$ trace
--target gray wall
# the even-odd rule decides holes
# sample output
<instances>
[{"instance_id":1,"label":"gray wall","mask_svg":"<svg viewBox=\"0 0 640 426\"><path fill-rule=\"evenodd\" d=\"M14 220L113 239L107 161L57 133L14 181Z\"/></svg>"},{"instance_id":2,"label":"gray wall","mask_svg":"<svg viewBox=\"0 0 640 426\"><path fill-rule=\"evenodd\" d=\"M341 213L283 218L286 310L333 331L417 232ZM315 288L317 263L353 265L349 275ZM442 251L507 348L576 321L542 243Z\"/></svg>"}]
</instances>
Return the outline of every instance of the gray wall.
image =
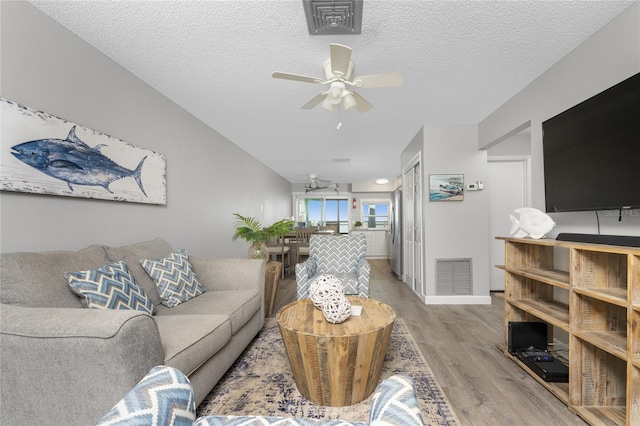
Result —
<instances>
[{"instance_id":1,"label":"gray wall","mask_svg":"<svg viewBox=\"0 0 640 426\"><path fill-rule=\"evenodd\" d=\"M1 1L0 5L1 25L1 96L165 155L167 159L167 205L163 206L5 192L0 193L1 233L1 250L5 252L33 250L78 249L94 243L122 245L162 236L176 248L186 248L189 253L200 256L229 257L245 257L248 244L242 241L232 242L234 211L256 217L267 223L291 215L291 184L216 132L28 3Z\"/></svg>"},{"instance_id":2,"label":"gray wall","mask_svg":"<svg viewBox=\"0 0 640 426\"><path fill-rule=\"evenodd\" d=\"M422 128L403 152L402 157L403 168L420 151L421 155L423 199L422 206L423 253L423 288L418 290L425 303L490 303L489 292L489 259L487 249L489 243L488 226L488 195L486 191L465 191L463 202L429 202L429 174L464 174L465 184L486 179L487 173L487 160L486 151L477 150L477 125L445 125L439 126L429 125ZM446 296L436 295L436 259L471 259L472 265L473 294L466 296Z\"/></svg>"},{"instance_id":3,"label":"gray wall","mask_svg":"<svg viewBox=\"0 0 640 426\"><path fill-rule=\"evenodd\" d=\"M630 7L534 81L479 124L479 148L486 149L530 121L531 127L532 185L532 207L545 211L542 150L542 122L635 74L640 72L640 3L636 2ZM597 219L594 212L558 213L551 214L558 226L548 235L555 236L560 232L597 233ZM636 210L627 213L619 223L616 212L599 212L601 234L640 235L640 213ZM640 191L637 185L629 190Z\"/></svg>"}]
</instances>

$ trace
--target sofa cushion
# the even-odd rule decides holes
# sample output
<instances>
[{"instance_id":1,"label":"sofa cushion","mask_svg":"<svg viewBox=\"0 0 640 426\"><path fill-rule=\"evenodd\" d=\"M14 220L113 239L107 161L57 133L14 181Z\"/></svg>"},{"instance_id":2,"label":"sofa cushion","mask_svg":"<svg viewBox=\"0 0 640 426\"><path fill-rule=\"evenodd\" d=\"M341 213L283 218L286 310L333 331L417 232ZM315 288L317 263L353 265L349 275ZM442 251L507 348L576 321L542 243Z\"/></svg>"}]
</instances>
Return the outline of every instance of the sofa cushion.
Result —
<instances>
[{"instance_id":1,"label":"sofa cushion","mask_svg":"<svg viewBox=\"0 0 640 426\"><path fill-rule=\"evenodd\" d=\"M231 339L231 325L228 317L223 315L163 315L154 317L157 324L164 356L164 364L178 369L188 375L192 373L211 357Z\"/></svg>"},{"instance_id":2,"label":"sofa cushion","mask_svg":"<svg viewBox=\"0 0 640 426\"><path fill-rule=\"evenodd\" d=\"M223 291L209 291L196 298L192 299L187 302L170 309L162 305L157 307L157 312L156 316L173 315L177 316L188 315L223 315L230 318L231 330L233 335L244 326L256 313L260 311L261 305L260 293L250 290L225 290Z\"/></svg>"},{"instance_id":3,"label":"sofa cushion","mask_svg":"<svg viewBox=\"0 0 640 426\"><path fill-rule=\"evenodd\" d=\"M156 284L163 304L170 308L187 301L204 293L204 289L193 271L192 267L185 250L181 249L161 259L154 260L142 259L140 262L149 275L152 277Z\"/></svg>"},{"instance_id":4,"label":"sofa cushion","mask_svg":"<svg viewBox=\"0 0 640 426\"><path fill-rule=\"evenodd\" d=\"M155 311L155 307L145 293L143 289L137 286L124 261L116 262L97 269L65 273L71 290L80 297L87 308L100 309L124 309L144 311L152 315Z\"/></svg>"},{"instance_id":5,"label":"sofa cushion","mask_svg":"<svg viewBox=\"0 0 640 426\"><path fill-rule=\"evenodd\" d=\"M161 300L155 282L146 272L139 262L140 259L155 259L162 258L173 252L173 249L164 239L158 238L153 240L122 247L105 247L106 253L110 262L114 262L124 260L127 264L137 284L144 289L145 293L149 296L154 305L161 305Z\"/></svg>"},{"instance_id":6,"label":"sofa cushion","mask_svg":"<svg viewBox=\"0 0 640 426\"><path fill-rule=\"evenodd\" d=\"M78 251L56 251L37 253L28 252L22 253L10 253L1 255L0 272L0 281L2 288L0 295L2 303L32 307L81 308L82 304L79 298L68 289L68 283L64 276L64 272L98 268L110 262L102 246L94 245Z\"/></svg>"}]
</instances>

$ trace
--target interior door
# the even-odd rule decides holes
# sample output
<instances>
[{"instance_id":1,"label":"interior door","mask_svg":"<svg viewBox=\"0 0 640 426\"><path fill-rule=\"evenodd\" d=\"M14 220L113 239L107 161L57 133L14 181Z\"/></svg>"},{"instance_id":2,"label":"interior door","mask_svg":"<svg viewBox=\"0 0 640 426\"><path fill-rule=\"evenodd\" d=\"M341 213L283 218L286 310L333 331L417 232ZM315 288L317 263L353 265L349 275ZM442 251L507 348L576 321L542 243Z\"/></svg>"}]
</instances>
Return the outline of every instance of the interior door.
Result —
<instances>
[{"instance_id":1,"label":"interior door","mask_svg":"<svg viewBox=\"0 0 640 426\"><path fill-rule=\"evenodd\" d=\"M413 169L414 192L413 203L414 219L413 223L414 235L414 250L413 255L414 259L413 263L414 267L414 279L415 283L414 290L422 295L426 295L426 289L424 288L423 271L423 248L422 225L422 193L421 166L419 162Z\"/></svg>"},{"instance_id":2,"label":"interior door","mask_svg":"<svg viewBox=\"0 0 640 426\"><path fill-rule=\"evenodd\" d=\"M403 208L403 234L404 238L403 247L403 264L404 281L411 289L415 290L414 267L414 251L413 247L414 239L414 169L412 167L404 173Z\"/></svg>"}]
</instances>

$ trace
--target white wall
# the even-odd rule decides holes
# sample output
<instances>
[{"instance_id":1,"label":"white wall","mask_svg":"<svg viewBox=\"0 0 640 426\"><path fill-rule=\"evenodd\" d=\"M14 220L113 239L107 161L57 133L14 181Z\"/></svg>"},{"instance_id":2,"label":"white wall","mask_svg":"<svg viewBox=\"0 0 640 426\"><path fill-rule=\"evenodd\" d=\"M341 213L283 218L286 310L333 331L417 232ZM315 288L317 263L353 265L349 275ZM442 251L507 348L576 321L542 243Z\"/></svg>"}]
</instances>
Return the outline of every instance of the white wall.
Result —
<instances>
[{"instance_id":1,"label":"white wall","mask_svg":"<svg viewBox=\"0 0 640 426\"><path fill-rule=\"evenodd\" d=\"M96 243L123 245L162 236L176 248L186 248L189 253L200 256L244 257L249 244L243 241L230 241L234 231L232 213L236 211L270 223L291 214L291 184L245 152L44 14L27 2L0 2L1 28L1 96L165 155L167 159L167 205L163 206L5 192L0 193L2 252L65 249L74 250Z\"/></svg>"},{"instance_id":2,"label":"white wall","mask_svg":"<svg viewBox=\"0 0 640 426\"><path fill-rule=\"evenodd\" d=\"M402 153L403 167L420 152L422 161L422 190L423 202L422 206L423 252L423 288L419 292L425 303L490 303L489 291L488 222L488 196L486 191L465 191L464 201L446 202L430 202L428 192L430 174L464 174L465 184L485 179L487 175L487 160L486 151L477 150L477 125L444 125L442 126L424 126ZM473 294L469 296L448 296L436 295L436 259L471 259L472 265Z\"/></svg>"},{"instance_id":3,"label":"white wall","mask_svg":"<svg viewBox=\"0 0 640 426\"><path fill-rule=\"evenodd\" d=\"M542 151L542 122L608 88L640 71L640 3L636 2L621 14L556 64L480 123L478 147L482 149L488 148L525 123L531 121L532 191L532 206L544 211L544 183ZM552 213L557 226L549 235L554 238L559 232L598 233L597 220L594 212ZM599 212L600 234L640 235L640 213L633 211L623 217L620 222L613 212ZM637 186L633 190L639 190Z\"/></svg>"},{"instance_id":4,"label":"white wall","mask_svg":"<svg viewBox=\"0 0 640 426\"><path fill-rule=\"evenodd\" d=\"M456 202L428 202L429 174L463 174L465 184L485 179L487 175L487 162L486 151L477 150L477 125L452 125L450 126L424 126L423 185L425 199L423 203L424 232L425 236L424 251L425 266L424 273L427 303L443 303L453 301L457 303L490 303L489 292L489 259L487 250L488 244L488 195L486 191L464 191L464 201ZM436 296L436 259L461 259L472 259L473 296L456 296L452 297Z\"/></svg>"}]
</instances>

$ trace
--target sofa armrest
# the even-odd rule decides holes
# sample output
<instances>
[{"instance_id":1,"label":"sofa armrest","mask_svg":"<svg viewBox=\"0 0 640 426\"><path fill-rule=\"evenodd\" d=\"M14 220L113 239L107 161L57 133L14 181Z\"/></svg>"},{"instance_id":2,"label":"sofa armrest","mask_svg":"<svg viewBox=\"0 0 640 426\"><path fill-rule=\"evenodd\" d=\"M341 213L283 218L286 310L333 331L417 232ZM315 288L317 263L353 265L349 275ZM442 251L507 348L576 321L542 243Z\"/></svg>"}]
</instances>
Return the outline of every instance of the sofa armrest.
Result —
<instances>
[{"instance_id":1,"label":"sofa armrest","mask_svg":"<svg viewBox=\"0 0 640 426\"><path fill-rule=\"evenodd\" d=\"M356 273L359 277L365 275L367 276L367 279L370 275L370 265L366 259L363 259L358 262L357 262L355 267L356 269Z\"/></svg>"},{"instance_id":2,"label":"sofa armrest","mask_svg":"<svg viewBox=\"0 0 640 426\"><path fill-rule=\"evenodd\" d=\"M187 377L180 371L174 368L166 366L156 366L100 420L96 426L117 425L121 426L142 424L160 426L191 426L195 420L195 404L193 387Z\"/></svg>"},{"instance_id":3,"label":"sofa armrest","mask_svg":"<svg viewBox=\"0 0 640 426\"><path fill-rule=\"evenodd\" d=\"M305 262L299 263L295 265L296 279L296 293L297 301L308 297L308 290L311 283L310 281L312 277L316 274L317 268L317 263L314 259L310 257Z\"/></svg>"},{"instance_id":4,"label":"sofa armrest","mask_svg":"<svg viewBox=\"0 0 640 426\"><path fill-rule=\"evenodd\" d=\"M151 367L163 363L163 355L157 327L152 317L139 311L72 308L32 308L1 304L0 309L0 368L2 372L0 392L0 424L92 424L111 407L147 373Z\"/></svg>"},{"instance_id":5,"label":"sofa armrest","mask_svg":"<svg viewBox=\"0 0 640 426\"><path fill-rule=\"evenodd\" d=\"M363 259L356 264L356 272L358 284L358 295L369 298L370 288L370 265L366 259Z\"/></svg>"},{"instance_id":6,"label":"sofa armrest","mask_svg":"<svg viewBox=\"0 0 640 426\"><path fill-rule=\"evenodd\" d=\"M247 289L252 290L264 291L265 271L265 264L262 260L254 259L224 259L202 258L189 256L194 271L206 291Z\"/></svg>"},{"instance_id":7,"label":"sofa armrest","mask_svg":"<svg viewBox=\"0 0 640 426\"><path fill-rule=\"evenodd\" d=\"M392 375L379 384L373 396L370 409L369 424L372 425L402 424L404 426L420 426L424 425L414 388L413 380L411 377L403 375Z\"/></svg>"}]
</instances>

